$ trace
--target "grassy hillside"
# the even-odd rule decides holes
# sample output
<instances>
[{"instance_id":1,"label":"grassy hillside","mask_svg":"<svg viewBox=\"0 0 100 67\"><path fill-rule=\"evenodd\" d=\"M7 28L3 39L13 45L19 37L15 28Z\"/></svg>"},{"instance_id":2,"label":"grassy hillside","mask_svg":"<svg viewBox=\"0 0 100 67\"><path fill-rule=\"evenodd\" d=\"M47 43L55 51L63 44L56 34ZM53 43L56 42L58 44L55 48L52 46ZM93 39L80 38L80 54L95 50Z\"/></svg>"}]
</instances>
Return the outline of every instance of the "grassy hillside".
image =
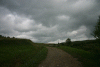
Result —
<instances>
[{"instance_id":1,"label":"grassy hillside","mask_svg":"<svg viewBox=\"0 0 100 67\"><path fill-rule=\"evenodd\" d=\"M47 50L45 47L40 46L36 46L36 43L31 42L30 40L22 39L13 39L10 38L6 39L1 39L0 42L0 67L20 67L18 66L25 67L37 67L39 63L42 63L40 62L46 58Z\"/></svg>"},{"instance_id":2,"label":"grassy hillside","mask_svg":"<svg viewBox=\"0 0 100 67\"><path fill-rule=\"evenodd\" d=\"M84 67L100 67L100 63L99 65L100 61L100 39L96 40L89 40L79 41L75 41L70 44L64 43L66 44L62 43L60 44L61 46L59 48L67 52L73 56L79 59L82 63Z\"/></svg>"},{"instance_id":3,"label":"grassy hillside","mask_svg":"<svg viewBox=\"0 0 100 67\"><path fill-rule=\"evenodd\" d=\"M100 67L100 63L99 65L100 62L100 58L98 57L99 56L91 52L80 49L75 48L66 46L59 46L61 47L57 47L67 52L73 56L73 57L78 58L78 60L82 62L83 67Z\"/></svg>"}]
</instances>

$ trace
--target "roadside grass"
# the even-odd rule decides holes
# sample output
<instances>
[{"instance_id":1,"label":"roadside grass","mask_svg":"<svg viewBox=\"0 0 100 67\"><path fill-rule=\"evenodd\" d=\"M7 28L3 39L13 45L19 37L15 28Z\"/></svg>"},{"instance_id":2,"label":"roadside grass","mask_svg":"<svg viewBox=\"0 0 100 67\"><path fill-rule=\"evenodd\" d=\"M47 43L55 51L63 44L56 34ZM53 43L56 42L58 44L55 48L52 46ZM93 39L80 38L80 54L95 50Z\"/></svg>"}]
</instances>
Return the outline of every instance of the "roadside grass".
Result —
<instances>
[{"instance_id":1,"label":"roadside grass","mask_svg":"<svg viewBox=\"0 0 100 67\"><path fill-rule=\"evenodd\" d=\"M83 67L100 67L100 63L99 65L100 61L96 55L95 54L88 51L87 51L80 49L70 47L66 46L59 46L61 47L56 47L63 50L72 55L73 57L78 58L79 61L82 62Z\"/></svg>"},{"instance_id":2,"label":"roadside grass","mask_svg":"<svg viewBox=\"0 0 100 67\"><path fill-rule=\"evenodd\" d=\"M22 65L19 67L38 67L39 64L46 58L48 49L45 47L43 49L38 52L35 56Z\"/></svg>"},{"instance_id":3,"label":"roadside grass","mask_svg":"<svg viewBox=\"0 0 100 67\"><path fill-rule=\"evenodd\" d=\"M50 44L41 43L37 43L37 46L48 47L49 45Z\"/></svg>"},{"instance_id":4,"label":"roadside grass","mask_svg":"<svg viewBox=\"0 0 100 67\"><path fill-rule=\"evenodd\" d=\"M46 58L47 52L47 48L40 46L36 46L36 42L35 44L29 40L23 39L2 39L4 40L0 40L0 67L17 67L22 66L20 67L25 67L25 64L27 64L27 67L34 67L32 66L37 67L40 62ZM37 64L32 63L34 62Z\"/></svg>"}]
</instances>

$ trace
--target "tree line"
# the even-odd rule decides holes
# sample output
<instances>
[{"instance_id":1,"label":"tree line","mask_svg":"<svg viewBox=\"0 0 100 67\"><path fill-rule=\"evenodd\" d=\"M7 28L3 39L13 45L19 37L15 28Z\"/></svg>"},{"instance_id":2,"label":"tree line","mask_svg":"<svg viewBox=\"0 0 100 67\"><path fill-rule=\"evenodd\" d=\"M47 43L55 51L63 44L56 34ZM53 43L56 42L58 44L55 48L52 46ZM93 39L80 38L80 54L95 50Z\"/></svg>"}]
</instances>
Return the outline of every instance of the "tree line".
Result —
<instances>
[{"instance_id":1,"label":"tree line","mask_svg":"<svg viewBox=\"0 0 100 67\"><path fill-rule=\"evenodd\" d=\"M12 38L8 36L7 37L2 35L1 36L0 34L0 39L7 38ZM11 37L14 38L16 37Z\"/></svg>"}]
</instances>

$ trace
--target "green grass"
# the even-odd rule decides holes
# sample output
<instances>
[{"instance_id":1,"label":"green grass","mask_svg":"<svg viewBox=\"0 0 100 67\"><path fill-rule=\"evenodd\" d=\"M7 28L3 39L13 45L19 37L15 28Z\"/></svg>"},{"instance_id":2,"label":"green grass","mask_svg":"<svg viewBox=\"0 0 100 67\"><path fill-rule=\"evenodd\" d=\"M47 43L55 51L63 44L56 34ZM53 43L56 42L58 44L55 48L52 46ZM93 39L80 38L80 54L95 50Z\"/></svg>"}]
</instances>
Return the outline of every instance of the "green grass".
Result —
<instances>
[{"instance_id":1,"label":"green grass","mask_svg":"<svg viewBox=\"0 0 100 67\"><path fill-rule=\"evenodd\" d=\"M62 46L58 47L58 48L63 50L67 52L73 56L73 57L78 58L79 61L82 62L83 67L100 67L100 63L99 65L100 61L98 58L97 56L96 58L96 55L90 52L80 49L70 47L66 46Z\"/></svg>"},{"instance_id":2,"label":"green grass","mask_svg":"<svg viewBox=\"0 0 100 67\"><path fill-rule=\"evenodd\" d=\"M19 66L23 67L27 66L25 67L34 67L32 66L37 67L40 62L41 64L41 61L45 59L47 54L47 48L40 46L36 46L36 42L35 44L30 41L31 40L21 39L2 39L4 40L0 40L0 67L19 67ZM36 63L33 63L34 62Z\"/></svg>"},{"instance_id":3,"label":"green grass","mask_svg":"<svg viewBox=\"0 0 100 67\"><path fill-rule=\"evenodd\" d=\"M33 58L29 60L21 66L19 67L38 67L38 66L41 62L41 61L45 59L47 55L47 50L48 52L47 48L44 48L36 54Z\"/></svg>"}]
</instances>

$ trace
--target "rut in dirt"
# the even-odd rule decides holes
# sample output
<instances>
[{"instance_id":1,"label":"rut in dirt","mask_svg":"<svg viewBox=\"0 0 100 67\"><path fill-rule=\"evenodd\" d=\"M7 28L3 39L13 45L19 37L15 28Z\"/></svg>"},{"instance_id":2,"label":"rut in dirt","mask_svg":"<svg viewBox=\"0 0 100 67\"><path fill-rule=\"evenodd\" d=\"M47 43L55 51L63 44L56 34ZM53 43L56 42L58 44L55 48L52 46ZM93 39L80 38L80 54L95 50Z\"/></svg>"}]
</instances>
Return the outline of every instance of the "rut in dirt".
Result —
<instances>
[{"instance_id":1,"label":"rut in dirt","mask_svg":"<svg viewBox=\"0 0 100 67\"><path fill-rule=\"evenodd\" d=\"M82 67L81 63L78 61L77 60L77 59L72 57L71 55L60 49L59 49L52 47L46 47L48 48L48 52L47 57L39 66L40 67Z\"/></svg>"}]
</instances>

